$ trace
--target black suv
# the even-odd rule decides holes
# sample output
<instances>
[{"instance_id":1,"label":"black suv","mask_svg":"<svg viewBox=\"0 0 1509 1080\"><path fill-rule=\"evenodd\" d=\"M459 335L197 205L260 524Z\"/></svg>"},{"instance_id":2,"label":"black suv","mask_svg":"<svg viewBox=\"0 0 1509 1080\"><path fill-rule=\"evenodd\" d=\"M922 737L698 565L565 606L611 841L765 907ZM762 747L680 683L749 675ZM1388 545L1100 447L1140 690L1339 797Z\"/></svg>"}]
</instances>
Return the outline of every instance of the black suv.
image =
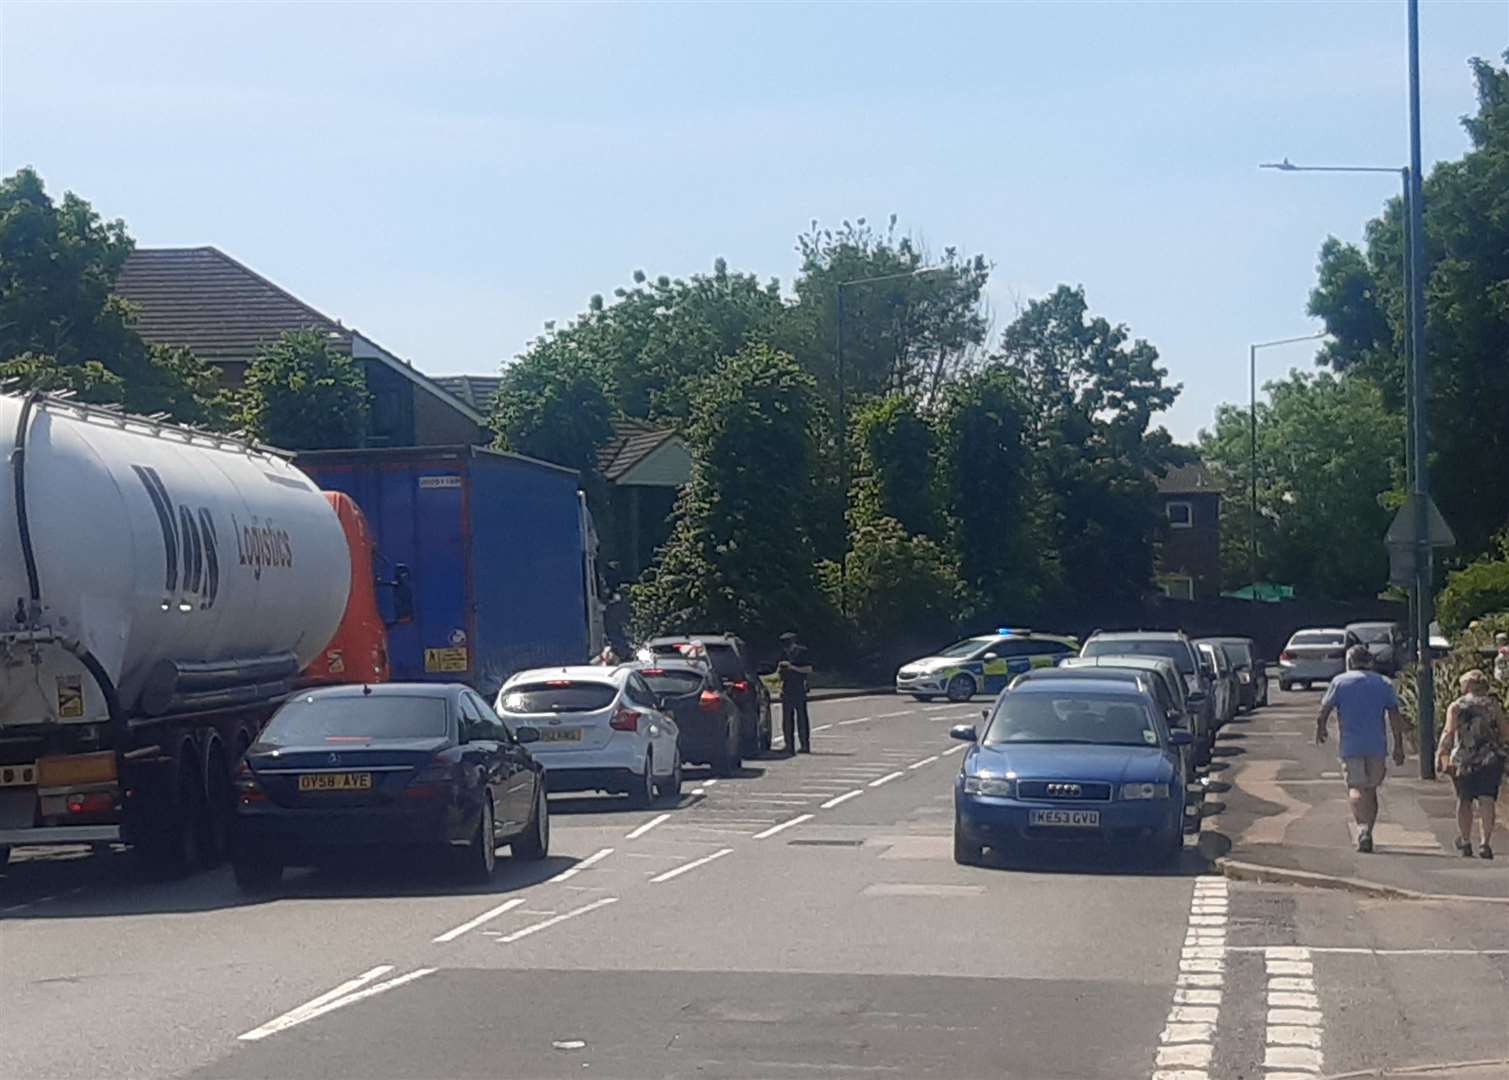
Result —
<instances>
[{"instance_id":1,"label":"black suv","mask_svg":"<svg viewBox=\"0 0 1509 1080\"><path fill-rule=\"evenodd\" d=\"M1087 657L1123 655L1147 655L1160 656L1173 660L1187 687L1187 704L1196 710L1195 734L1198 761L1203 764L1208 758L1220 720L1215 714L1212 680L1200 661L1198 651L1181 631L1097 631L1086 640L1080 655Z\"/></svg>"},{"instance_id":2,"label":"black suv","mask_svg":"<svg viewBox=\"0 0 1509 1080\"><path fill-rule=\"evenodd\" d=\"M748 645L738 636L727 634L686 634L664 636L651 639L644 646L655 657L683 657L682 646L693 644L702 646L713 670L721 679L725 689L740 712L742 753L751 758L770 750L772 739L772 711L769 691L761 679Z\"/></svg>"}]
</instances>

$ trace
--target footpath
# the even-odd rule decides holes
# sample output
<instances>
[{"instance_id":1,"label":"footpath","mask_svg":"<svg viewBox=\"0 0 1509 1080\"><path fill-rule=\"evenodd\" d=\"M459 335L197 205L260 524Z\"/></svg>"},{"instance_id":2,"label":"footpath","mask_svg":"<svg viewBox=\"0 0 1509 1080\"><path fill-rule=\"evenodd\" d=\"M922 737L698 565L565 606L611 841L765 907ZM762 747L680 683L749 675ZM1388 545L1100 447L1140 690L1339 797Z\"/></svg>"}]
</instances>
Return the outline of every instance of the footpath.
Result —
<instances>
[{"instance_id":1,"label":"footpath","mask_svg":"<svg viewBox=\"0 0 1509 1080\"><path fill-rule=\"evenodd\" d=\"M1412 753L1401 768L1392 764L1381 794L1374 853L1359 854L1336 749L1335 717L1330 742L1316 747L1313 738L1321 692L1281 692L1273 688L1269 706L1225 726L1220 734L1208 780L1202 849L1228 877L1345 889L1362 894L1409 899L1461 899L1509 906L1509 789L1500 800L1493 861L1463 857L1455 851L1455 797L1449 779L1419 780L1419 761Z\"/></svg>"}]
</instances>

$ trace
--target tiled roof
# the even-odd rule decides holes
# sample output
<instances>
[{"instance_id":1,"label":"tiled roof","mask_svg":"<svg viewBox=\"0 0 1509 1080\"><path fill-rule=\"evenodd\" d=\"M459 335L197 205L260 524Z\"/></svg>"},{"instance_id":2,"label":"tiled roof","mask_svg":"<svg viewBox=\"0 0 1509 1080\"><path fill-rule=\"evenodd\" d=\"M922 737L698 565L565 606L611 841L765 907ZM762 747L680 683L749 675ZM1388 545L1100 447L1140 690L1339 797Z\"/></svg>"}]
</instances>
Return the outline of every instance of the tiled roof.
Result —
<instances>
[{"instance_id":1,"label":"tiled roof","mask_svg":"<svg viewBox=\"0 0 1509 1080\"><path fill-rule=\"evenodd\" d=\"M150 343L187 347L204 360L250 362L259 346L275 340L284 331L314 328L326 332L338 351L350 353L352 332L214 247L137 249L129 256L116 282L116 292L137 308L137 330Z\"/></svg>"},{"instance_id":2,"label":"tiled roof","mask_svg":"<svg viewBox=\"0 0 1509 1080\"><path fill-rule=\"evenodd\" d=\"M1203 463L1197 462L1180 466L1171 466L1163 477L1155 479L1159 493L1168 495L1189 494L1218 494L1224 492L1224 487L1209 471Z\"/></svg>"},{"instance_id":3,"label":"tiled roof","mask_svg":"<svg viewBox=\"0 0 1509 1080\"><path fill-rule=\"evenodd\" d=\"M659 428L645 421L631 418L621 418L613 421L613 438L598 453L599 469L605 479L611 482L621 478L665 443L677 437L673 429Z\"/></svg>"},{"instance_id":4,"label":"tiled roof","mask_svg":"<svg viewBox=\"0 0 1509 1080\"><path fill-rule=\"evenodd\" d=\"M466 375L433 376L434 382L453 396L485 415L490 413L493 400L501 383L500 376Z\"/></svg>"}]
</instances>

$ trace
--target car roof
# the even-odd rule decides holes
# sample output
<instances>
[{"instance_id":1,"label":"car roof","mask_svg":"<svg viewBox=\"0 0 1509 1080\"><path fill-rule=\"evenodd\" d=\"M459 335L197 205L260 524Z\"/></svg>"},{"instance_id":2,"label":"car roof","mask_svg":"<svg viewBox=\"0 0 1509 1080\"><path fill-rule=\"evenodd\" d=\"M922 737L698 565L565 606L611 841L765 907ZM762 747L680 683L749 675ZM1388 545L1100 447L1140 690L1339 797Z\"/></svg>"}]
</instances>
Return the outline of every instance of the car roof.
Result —
<instances>
[{"instance_id":1,"label":"car roof","mask_svg":"<svg viewBox=\"0 0 1509 1080\"><path fill-rule=\"evenodd\" d=\"M316 700L328 698L373 697L410 697L453 698L471 689L464 684L414 681L364 684L345 684L298 691L290 697Z\"/></svg>"},{"instance_id":2,"label":"car roof","mask_svg":"<svg viewBox=\"0 0 1509 1080\"><path fill-rule=\"evenodd\" d=\"M1214 637L1206 638L1200 640L1214 641L1223 644L1236 644L1255 645L1255 639L1249 637L1237 636L1218 636Z\"/></svg>"},{"instance_id":3,"label":"car roof","mask_svg":"<svg viewBox=\"0 0 1509 1080\"><path fill-rule=\"evenodd\" d=\"M1363 620L1348 623L1346 628L1350 629L1354 627L1379 627L1400 628L1400 624L1391 620Z\"/></svg>"},{"instance_id":4,"label":"car roof","mask_svg":"<svg viewBox=\"0 0 1509 1080\"><path fill-rule=\"evenodd\" d=\"M688 633L677 635L663 635L651 638L645 643L650 646L661 645L672 645L690 642L713 643L733 645L742 643L740 638L736 635L725 633Z\"/></svg>"},{"instance_id":5,"label":"car roof","mask_svg":"<svg viewBox=\"0 0 1509 1080\"><path fill-rule=\"evenodd\" d=\"M1101 640L1105 639L1116 640L1188 640L1187 636L1180 630L1124 630L1122 631L1098 631L1091 635L1090 640Z\"/></svg>"},{"instance_id":6,"label":"car roof","mask_svg":"<svg viewBox=\"0 0 1509 1080\"><path fill-rule=\"evenodd\" d=\"M1066 659L1062 666L1068 669L1097 666L1128 669L1161 670L1166 667L1178 671L1176 662L1169 657L1144 654L1105 654L1092 657L1077 657Z\"/></svg>"},{"instance_id":7,"label":"car roof","mask_svg":"<svg viewBox=\"0 0 1509 1080\"><path fill-rule=\"evenodd\" d=\"M1109 665L1103 666L1084 665L1072 667L1038 668L1024 673L1017 677L1018 684L1024 681L1041 682L1052 679L1118 681L1135 681L1154 678L1151 671Z\"/></svg>"},{"instance_id":8,"label":"car roof","mask_svg":"<svg viewBox=\"0 0 1509 1080\"><path fill-rule=\"evenodd\" d=\"M1304 633L1318 633L1340 635L1345 635L1345 629L1336 627L1308 627L1297 629L1290 635L1291 639L1294 637Z\"/></svg>"},{"instance_id":9,"label":"car roof","mask_svg":"<svg viewBox=\"0 0 1509 1080\"><path fill-rule=\"evenodd\" d=\"M1083 679L1070 677L1059 679L1044 678L1031 680L1008 692L1011 693L1047 693L1056 689L1061 692L1068 691L1084 693ZM1112 695L1145 698L1150 695L1139 685L1129 680L1105 680L1103 687L1096 687L1095 694L1105 693Z\"/></svg>"},{"instance_id":10,"label":"car roof","mask_svg":"<svg viewBox=\"0 0 1509 1080\"><path fill-rule=\"evenodd\" d=\"M505 686L527 681L565 680L610 683L616 685L626 678L629 670L627 666L609 667L601 665L573 665L557 667L529 669L515 673L506 681Z\"/></svg>"}]
</instances>

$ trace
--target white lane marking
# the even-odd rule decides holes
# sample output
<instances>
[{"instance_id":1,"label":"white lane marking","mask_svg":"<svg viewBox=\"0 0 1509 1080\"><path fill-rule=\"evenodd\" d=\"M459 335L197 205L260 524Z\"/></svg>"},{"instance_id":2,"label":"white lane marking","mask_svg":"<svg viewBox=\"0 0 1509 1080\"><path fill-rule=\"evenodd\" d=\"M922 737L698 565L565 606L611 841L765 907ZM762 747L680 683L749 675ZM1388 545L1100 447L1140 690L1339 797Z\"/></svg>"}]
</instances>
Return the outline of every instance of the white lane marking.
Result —
<instances>
[{"instance_id":1,"label":"white lane marking","mask_svg":"<svg viewBox=\"0 0 1509 1080\"><path fill-rule=\"evenodd\" d=\"M640 837L665 821L669 819L670 813L664 813L650 819L637 827L627 834L625 838L631 840Z\"/></svg>"},{"instance_id":2,"label":"white lane marking","mask_svg":"<svg viewBox=\"0 0 1509 1080\"><path fill-rule=\"evenodd\" d=\"M940 759L940 755L934 754L909 765L907 769L914 770L923 767Z\"/></svg>"},{"instance_id":3,"label":"white lane marking","mask_svg":"<svg viewBox=\"0 0 1509 1080\"><path fill-rule=\"evenodd\" d=\"M948 756L961 751L965 749L968 744L960 742L960 744L950 748L941 752L939 756Z\"/></svg>"},{"instance_id":4,"label":"white lane marking","mask_svg":"<svg viewBox=\"0 0 1509 1080\"><path fill-rule=\"evenodd\" d=\"M878 778L870 782L868 786L872 788L881 786L904 775L904 771L894 771Z\"/></svg>"},{"instance_id":5,"label":"white lane marking","mask_svg":"<svg viewBox=\"0 0 1509 1080\"><path fill-rule=\"evenodd\" d=\"M948 704L930 705L922 706L923 711L934 712L941 710L956 709L959 707L958 703L946 703Z\"/></svg>"},{"instance_id":6,"label":"white lane marking","mask_svg":"<svg viewBox=\"0 0 1509 1080\"><path fill-rule=\"evenodd\" d=\"M498 938L499 943L511 943L568 920L612 904L618 902L619 898L615 896L608 896L534 924L530 925Z\"/></svg>"},{"instance_id":7,"label":"white lane marking","mask_svg":"<svg viewBox=\"0 0 1509 1080\"><path fill-rule=\"evenodd\" d=\"M875 719L885 719L901 717L911 715L911 710L902 710L904 711L876 714Z\"/></svg>"},{"instance_id":8,"label":"white lane marking","mask_svg":"<svg viewBox=\"0 0 1509 1080\"><path fill-rule=\"evenodd\" d=\"M393 979L360 989L368 983L394 970L393 965L379 965L261 1026L238 1036L239 1041L257 1041L340 1008L434 973L437 968L422 968Z\"/></svg>"},{"instance_id":9,"label":"white lane marking","mask_svg":"<svg viewBox=\"0 0 1509 1080\"><path fill-rule=\"evenodd\" d=\"M1278 1070L1318 1075L1324 1064L1322 1049L1324 1019L1314 987L1311 951L1305 947L1275 946L1264 950L1268 981L1268 1006L1266 1016L1264 1064L1269 1080L1277 1080ZM1290 987L1295 976L1305 977L1310 987L1304 991L1296 991ZM1310 973L1295 970L1300 965L1310 968Z\"/></svg>"},{"instance_id":10,"label":"white lane marking","mask_svg":"<svg viewBox=\"0 0 1509 1080\"><path fill-rule=\"evenodd\" d=\"M718 778L710 778L703 781L702 786L709 787L719 783Z\"/></svg>"},{"instance_id":11,"label":"white lane marking","mask_svg":"<svg viewBox=\"0 0 1509 1080\"><path fill-rule=\"evenodd\" d=\"M552 884L569 880L584 869L589 868L613 852L614 848L604 848L546 880L543 884Z\"/></svg>"},{"instance_id":12,"label":"white lane marking","mask_svg":"<svg viewBox=\"0 0 1509 1080\"><path fill-rule=\"evenodd\" d=\"M829 723L810 728L813 733L821 732L827 730L833 726L833 723Z\"/></svg>"},{"instance_id":13,"label":"white lane marking","mask_svg":"<svg viewBox=\"0 0 1509 1080\"><path fill-rule=\"evenodd\" d=\"M868 722L871 718L869 717L861 717L838 722L836 726L846 726L855 724Z\"/></svg>"},{"instance_id":14,"label":"white lane marking","mask_svg":"<svg viewBox=\"0 0 1509 1080\"><path fill-rule=\"evenodd\" d=\"M757 840L767 838L776 834L788 828L795 826L812 819L814 815L810 813L806 813L776 824L752 837Z\"/></svg>"},{"instance_id":15,"label":"white lane marking","mask_svg":"<svg viewBox=\"0 0 1509 1080\"><path fill-rule=\"evenodd\" d=\"M1176 989L1156 1054L1153 1080L1209 1080L1208 1070L1212 1060L1224 983L1226 879L1200 878L1192 890L1185 943L1182 948Z\"/></svg>"},{"instance_id":16,"label":"white lane marking","mask_svg":"<svg viewBox=\"0 0 1509 1080\"><path fill-rule=\"evenodd\" d=\"M863 794L863 789L854 789L832 798L821 804L820 809L830 809Z\"/></svg>"},{"instance_id":17,"label":"white lane marking","mask_svg":"<svg viewBox=\"0 0 1509 1080\"><path fill-rule=\"evenodd\" d=\"M455 939L465 933L521 905L526 901L521 897L509 900L483 913L432 939L432 943L446 943Z\"/></svg>"},{"instance_id":18,"label":"white lane marking","mask_svg":"<svg viewBox=\"0 0 1509 1080\"><path fill-rule=\"evenodd\" d=\"M1415 948L1388 949L1384 948L1327 946L1308 946L1301 951L1310 954L1323 954L1412 957L1509 956L1509 948L1489 949ZM1229 951L1271 954L1281 947L1253 945L1230 947ZM1294 959L1297 957L1278 957L1285 959Z\"/></svg>"},{"instance_id":19,"label":"white lane marking","mask_svg":"<svg viewBox=\"0 0 1509 1080\"><path fill-rule=\"evenodd\" d=\"M690 794L693 796L703 796L705 793L703 788L699 787L691 790Z\"/></svg>"},{"instance_id":20,"label":"white lane marking","mask_svg":"<svg viewBox=\"0 0 1509 1080\"><path fill-rule=\"evenodd\" d=\"M650 879L650 883L662 883L732 853L733 848L723 848L713 853L681 865Z\"/></svg>"}]
</instances>

